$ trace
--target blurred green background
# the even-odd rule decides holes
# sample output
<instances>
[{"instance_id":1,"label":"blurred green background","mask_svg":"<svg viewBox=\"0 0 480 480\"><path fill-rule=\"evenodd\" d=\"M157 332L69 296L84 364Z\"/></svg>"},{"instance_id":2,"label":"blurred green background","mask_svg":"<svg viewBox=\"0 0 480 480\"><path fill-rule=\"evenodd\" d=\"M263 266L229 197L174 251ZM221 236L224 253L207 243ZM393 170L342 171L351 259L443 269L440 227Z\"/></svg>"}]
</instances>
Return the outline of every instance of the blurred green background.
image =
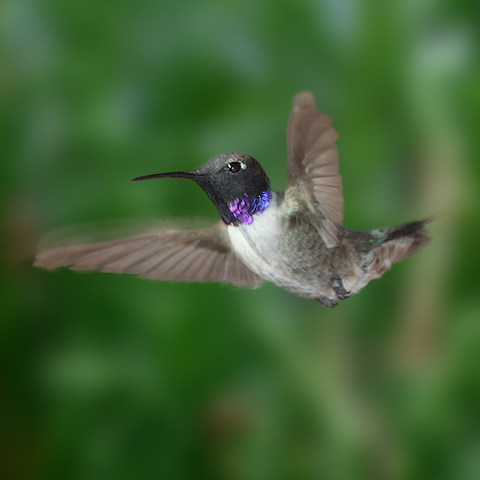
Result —
<instances>
[{"instance_id":1,"label":"blurred green background","mask_svg":"<svg viewBox=\"0 0 480 480\"><path fill-rule=\"evenodd\" d=\"M480 139L480 8L477 1L277 0L210 1L168 0L7 0L0 3L0 178L2 250L0 325L0 475L2 479L224 479L228 480L337 479L480 479L480 299L478 270ZM254 291L215 284L189 285L144 281L134 277L32 269L32 252L39 236L50 229L86 221L192 215L216 219L216 211L196 184L176 181L129 183L131 177L158 172L194 168L222 151L244 151L259 159L277 190L285 188L285 129L293 95L306 88L314 93L318 108L330 115L340 136L338 143L344 185L346 226L365 230L443 213L429 228L433 242L419 254L403 262L332 312L268 284Z\"/></svg>"}]
</instances>

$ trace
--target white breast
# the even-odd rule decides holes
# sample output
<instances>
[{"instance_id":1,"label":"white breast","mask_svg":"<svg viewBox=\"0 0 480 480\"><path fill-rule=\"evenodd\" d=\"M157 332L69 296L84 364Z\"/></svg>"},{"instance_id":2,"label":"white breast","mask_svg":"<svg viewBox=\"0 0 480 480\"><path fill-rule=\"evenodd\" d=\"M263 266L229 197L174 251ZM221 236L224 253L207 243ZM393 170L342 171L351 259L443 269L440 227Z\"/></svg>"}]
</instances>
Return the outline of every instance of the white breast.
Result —
<instances>
[{"instance_id":1,"label":"white breast","mask_svg":"<svg viewBox=\"0 0 480 480\"><path fill-rule=\"evenodd\" d=\"M249 225L243 225L235 226L231 225L227 228L233 249L238 256L251 270L267 280L273 281L273 272L274 266L278 264L278 244L281 232L280 220L276 206L276 198L272 198L272 203L262 214L254 216L254 221Z\"/></svg>"}]
</instances>

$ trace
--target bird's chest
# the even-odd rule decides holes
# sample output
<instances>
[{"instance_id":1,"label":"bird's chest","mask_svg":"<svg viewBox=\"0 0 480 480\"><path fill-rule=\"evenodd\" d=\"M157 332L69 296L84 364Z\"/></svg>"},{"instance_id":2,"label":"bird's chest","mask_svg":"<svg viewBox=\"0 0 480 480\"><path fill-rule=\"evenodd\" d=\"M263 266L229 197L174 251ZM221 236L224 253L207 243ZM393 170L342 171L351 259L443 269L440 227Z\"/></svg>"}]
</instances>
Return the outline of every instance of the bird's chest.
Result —
<instances>
[{"instance_id":1,"label":"bird's chest","mask_svg":"<svg viewBox=\"0 0 480 480\"><path fill-rule=\"evenodd\" d=\"M228 231L234 252L251 270L263 277L272 281L281 259L281 251L280 247L281 237L281 220L276 208L268 208L260 215L255 215L254 220L250 225L228 226Z\"/></svg>"}]
</instances>

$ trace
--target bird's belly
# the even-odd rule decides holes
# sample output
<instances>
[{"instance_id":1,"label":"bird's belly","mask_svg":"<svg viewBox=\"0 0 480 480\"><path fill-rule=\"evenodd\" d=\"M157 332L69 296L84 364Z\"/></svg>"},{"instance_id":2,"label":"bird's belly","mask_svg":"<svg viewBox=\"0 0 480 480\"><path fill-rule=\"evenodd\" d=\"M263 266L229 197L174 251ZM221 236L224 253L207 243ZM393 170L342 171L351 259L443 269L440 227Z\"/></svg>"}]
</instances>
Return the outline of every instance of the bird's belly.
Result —
<instances>
[{"instance_id":1,"label":"bird's belly","mask_svg":"<svg viewBox=\"0 0 480 480\"><path fill-rule=\"evenodd\" d=\"M303 222L299 230L285 228L285 222L275 209L268 209L261 215L256 216L252 224L236 226L231 225L227 228L234 252L249 269L264 279L284 288L295 294L309 298L316 298L323 295L333 299L337 297L332 285L332 279L341 277L345 289L353 294L357 292L367 284L371 277L360 269L361 262L351 247L344 245L329 250L313 227Z\"/></svg>"},{"instance_id":2,"label":"bird's belly","mask_svg":"<svg viewBox=\"0 0 480 480\"><path fill-rule=\"evenodd\" d=\"M248 268L261 277L298 295L313 298L322 294L327 294L327 279L322 273L321 264L322 252L316 251L314 255L298 255L303 249L301 244L295 249L286 240L286 233L282 224L282 219L274 209L267 209L263 214L255 217L251 225L228 226L228 231L234 252Z\"/></svg>"}]
</instances>

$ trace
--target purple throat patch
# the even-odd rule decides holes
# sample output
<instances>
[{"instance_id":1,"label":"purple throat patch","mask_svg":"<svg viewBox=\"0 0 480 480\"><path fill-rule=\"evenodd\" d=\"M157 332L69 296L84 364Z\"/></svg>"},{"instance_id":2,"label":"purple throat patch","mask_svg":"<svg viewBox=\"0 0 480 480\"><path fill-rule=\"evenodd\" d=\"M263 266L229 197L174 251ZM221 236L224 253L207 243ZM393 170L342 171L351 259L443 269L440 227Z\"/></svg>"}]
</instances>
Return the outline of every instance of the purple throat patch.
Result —
<instances>
[{"instance_id":1,"label":"purple throat patch","mask_svg":"<svg viewBox=\"0 0 480 480\"><path fill-rule=\"evenodd\" d=\"M242 224L247 225L251 224L254 220L253 215L258 214L262 214L265 209L270 205L272 196L269 190L263 191L260 195L252 197L246 194L241 198L235 198L234 201L228 204L228 208L235 219L240 221Z\"/></svg>"}]
</instances>

